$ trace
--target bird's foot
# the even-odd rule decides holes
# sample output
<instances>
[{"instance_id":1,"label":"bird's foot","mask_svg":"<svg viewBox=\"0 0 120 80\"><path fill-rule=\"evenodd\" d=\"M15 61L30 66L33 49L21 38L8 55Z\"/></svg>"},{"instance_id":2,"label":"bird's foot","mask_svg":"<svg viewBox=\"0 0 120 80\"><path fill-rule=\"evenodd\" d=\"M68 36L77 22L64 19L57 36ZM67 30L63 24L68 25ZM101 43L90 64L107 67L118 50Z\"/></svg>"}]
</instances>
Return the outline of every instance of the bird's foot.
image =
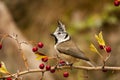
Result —
<instances>
[{"instance_id":1,"label":"bird's foot","mask_svg":"<svg viewBox=\"0 0 120 80\"><path fill-rule=\"evenodd\" d=\"M70 63L66 61L62 60L59 61L59 66L68 66L72 67L73 65L73 63Z\"/></svg>"},{"instance_id":2,"label":"bird's foot","mask_svg":"<svg viewBox=\"0 0 120 80\"><path fill-rule=\"evenodd\" d=\"M69 67L73 66L73 63L66 62L66 66L71 66Z\"/></svg>"},{"instance_id":3,"label":"bird's foot","mask_svg":"<svg viewBox=\"0 0 120 80\"><path fill-rule=\"evenodd\" d=\"M66 66L69 66L71 69L72 70L73 63L68 63L67 61Z\"/></svg>"}]
</instances>

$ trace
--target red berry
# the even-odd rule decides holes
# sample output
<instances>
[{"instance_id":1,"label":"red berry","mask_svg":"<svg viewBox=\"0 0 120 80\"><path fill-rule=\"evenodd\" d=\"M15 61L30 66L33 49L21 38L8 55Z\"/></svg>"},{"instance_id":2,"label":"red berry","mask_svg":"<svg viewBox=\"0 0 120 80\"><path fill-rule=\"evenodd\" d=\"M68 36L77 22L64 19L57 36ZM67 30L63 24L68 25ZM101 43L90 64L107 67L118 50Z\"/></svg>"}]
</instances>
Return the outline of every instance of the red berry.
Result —
<instances>
[{"instance_id":1,"label":"red berry","mask_svg":"<svg viewBox=\"0 0 120 80\"><path fill-rule=\"evenodd\" d=\"M50 72L53 73L55 72L55 69L51 69Z\"/></svg>"},{"instance_id":2,"label":"red berry","mask_svg":"<svg viewBox=\"0 0 120 80\"><path fill-rule=\"evenodd\" d=\"M59 63L59 64L63 66L67 63L63 60L60 60Z\"/></svg>"},{"instance_id":3,"label":"red berry","mask_svg":"<svg viewBox=\"0 0 120 80\"><path fill-rule=\"evenodd\" d=\"M43 63L39 65L40 70L41 69L44 69L44 64Z\"/></svg>"},{"instance_id":4,"label":"red berry","mask_svg":"<svg viewBox=\"0 0 120 80\"><path fill-rule=\"evenodd\" d=\"M106 46L106 49L107 53L111 52L111 47L110 46Z\"/></svg>"},{"instance_id":5,"label":"red berry","mask_svg":"<svg viewBox=\"0 0 120 80\"><path fill-rule=\"evenodd\" d=\"M0 62L0 67L1 69L2 65Z\"/></svg>"},{"instance_id":6,"label":"red berry","mask_svg":"<svg viewBox=\"0 0 120 80\"><path fill-rule=\"evenodd\" d=\"M39 48L42 48L44 46L42 42L39 42L38 45Z\"/></svg>"},{"instance_id":7,"label":"red berry","mask_svg":"<svg viewBox=\"0 0 120 80\"><path fill-rule=\"evenodd\" d=\"M51 66L50 65L46 65L46 69L47 71L51 70Z\"/></svg>"},{"instance_id":8,"label":"red berry","mask_svg":"<svg viewBox=\"0 0 120 80\"><path fill-rule=\"evenodd\" d=\"M114 3L115 6L119 6L120 5L120 1L119 0L115 0Z\"/></svg>"},{"instance_id":9,"label":"red berry","mask_svg":"<svg viewBox=\"0 0 120 80\"><path fill-rule=\"evenodd\" d=\"M64 72L63 75L64 77L68 77L69 75L69 73L68 72Z\"/></svg>"},{"instance_id":10,"label":"red berry","mask_svg":"<svg viewBox=\"0 0 120 80\"><path fill-rule=\"evenodd\" d=\"M41 59L43 62L47 62L48 61L48 57L45 57Z\"/></svg>"},{"instance_id":11,"label":"red berry","mask_svg":"<svg viewBox=\"0 0 120 80\"><path fill-rule=\"evenodd\" d=\"M104 49L104 46L103 45L99 45L100 49Z\"/></svg>"},{"instance_id":12,"label":"red berry","mask_svg":"<svg viewBox=\"0 0 120 80\"><path fill-rule=\"evenodd\" d=\"M32 50L34 52L35 52L39 49L37 47L33 47Z\"/></svg>"},{"instance_id":13,"label":"red berry","mask_svg":"<svg viewBox=\"0 0 120 80\"><path fill-rule=\"evenodd\" d=\"M2 49L2 43L0 43L0 49Z\"/></svg>"},{"instance_id":14,"label":"red berry","mask_svg":"<svg viewBox=\"0 0 120 80\"><path fill-rule=\"evenodd\" d=\"M13 78L10 77L6 78L6 80L13 80L11 79Z\"/></svg>"}]
</instances>

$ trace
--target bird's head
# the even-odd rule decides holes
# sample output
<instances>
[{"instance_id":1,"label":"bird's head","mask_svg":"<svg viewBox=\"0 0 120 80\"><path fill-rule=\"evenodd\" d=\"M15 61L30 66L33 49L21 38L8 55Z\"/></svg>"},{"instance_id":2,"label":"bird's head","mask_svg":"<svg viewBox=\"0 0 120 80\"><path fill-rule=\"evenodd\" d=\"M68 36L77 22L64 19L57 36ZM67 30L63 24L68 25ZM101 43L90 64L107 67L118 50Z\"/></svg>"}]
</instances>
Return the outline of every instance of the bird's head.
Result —
<instances>
[{"instance_id":1,"label":"bird's head","mask_svg":"<svg viewBox=\"0 0 120 80\"><path fill-rule=\"evenodd\" d=\"M70 37L66 31L65 26L66 25L62 24L59 20L58 22L58 26L54 33L50 35L54 36L55 40L55 43L59 43L69 40Z\"/></svg>"}]
</instances>

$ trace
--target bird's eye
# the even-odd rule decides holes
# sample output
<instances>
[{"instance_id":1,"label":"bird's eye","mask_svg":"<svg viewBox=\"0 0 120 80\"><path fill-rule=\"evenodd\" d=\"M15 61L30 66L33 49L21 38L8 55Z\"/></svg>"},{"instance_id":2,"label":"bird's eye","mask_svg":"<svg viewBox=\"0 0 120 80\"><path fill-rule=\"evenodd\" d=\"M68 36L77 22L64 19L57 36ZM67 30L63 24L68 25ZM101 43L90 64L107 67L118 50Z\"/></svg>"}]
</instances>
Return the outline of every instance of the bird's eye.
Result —
<instances>
[{"instance_id":1,"label":"bird's eye","mask_svg":"<svg viewBox=\"0 0 120 80\"><path fill-rule=\"evenodd\" d=\"M57 34L62 34L60 32Z\"/></svg>"}]
</instances>

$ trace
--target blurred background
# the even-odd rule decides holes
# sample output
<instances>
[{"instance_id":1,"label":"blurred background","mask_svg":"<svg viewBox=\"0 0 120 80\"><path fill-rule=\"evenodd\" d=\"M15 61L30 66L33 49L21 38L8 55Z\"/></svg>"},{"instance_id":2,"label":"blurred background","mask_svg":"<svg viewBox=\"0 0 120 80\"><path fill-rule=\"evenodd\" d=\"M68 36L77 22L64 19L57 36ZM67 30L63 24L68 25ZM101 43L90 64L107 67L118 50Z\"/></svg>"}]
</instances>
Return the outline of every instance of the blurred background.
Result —
<instances>
[{"instance_id":1,"label":"blurred background","mask_svg":"<svg viewBox=\"0 0 120 80\"><path fill-rule=\"evenodd\" d=\"M118 7L114 6L114 0L62 0L0 0L0 34L4 33L13 34L13 33L18 34L19 40L22 41L28 41L32 40L38 42L40 41L44 43L44 48L40 51L42 52L49 56L54 56L55 52L53 47L54 45L54 40L50 35L50 33L53 33L56 28L57 24L57 21L60 20L65 24L68 32L72 37L75 41L81 50L83 50L90 59L94 61L96 65L102 65L102 62L100 58L97 54L91 52L89 48L90 43L92 42L97 46L95 47L99 47L95 40L94 35L100 33L98 32L103 31L103 35L107 45L110 45L112 48L111 56L108 60L106 64L106 65L111 66L120 66L120 60L119 62L120 52L120 20L120 7ZM56 73L52 74L45 74L46 78L46 79L53 80L98 80L96 79L103 80L119 80L120 76L119 77L120 72L118 71L109 71L105 72L99 71L94 71L74 70L64 70L62 71L57 71ZM12 40L8 38L6 38L3 42L3 47L1 51L0 49L0 61L4 61L6 64L10 72L14 73L18 70L25 70L23 62L18 52L18 48L14 40ZM27 45L22 45L22 48L27 58L30 65L28 66L31 68L38 68L40 61L36 61L34 53L32 53L31 49L33 45L25 46ZM36 74L31 74L23 77L24 80L32 80L34 79L39 80L39 79L41 75L40 73ZM62 74L63 74L64 71L68 71L70 72L70 76L68 78L64 78ZM83 65L87 65L85 64L80 64ZM87 77L84 76L89 76Z\"/></svg>"}]
</instances>

